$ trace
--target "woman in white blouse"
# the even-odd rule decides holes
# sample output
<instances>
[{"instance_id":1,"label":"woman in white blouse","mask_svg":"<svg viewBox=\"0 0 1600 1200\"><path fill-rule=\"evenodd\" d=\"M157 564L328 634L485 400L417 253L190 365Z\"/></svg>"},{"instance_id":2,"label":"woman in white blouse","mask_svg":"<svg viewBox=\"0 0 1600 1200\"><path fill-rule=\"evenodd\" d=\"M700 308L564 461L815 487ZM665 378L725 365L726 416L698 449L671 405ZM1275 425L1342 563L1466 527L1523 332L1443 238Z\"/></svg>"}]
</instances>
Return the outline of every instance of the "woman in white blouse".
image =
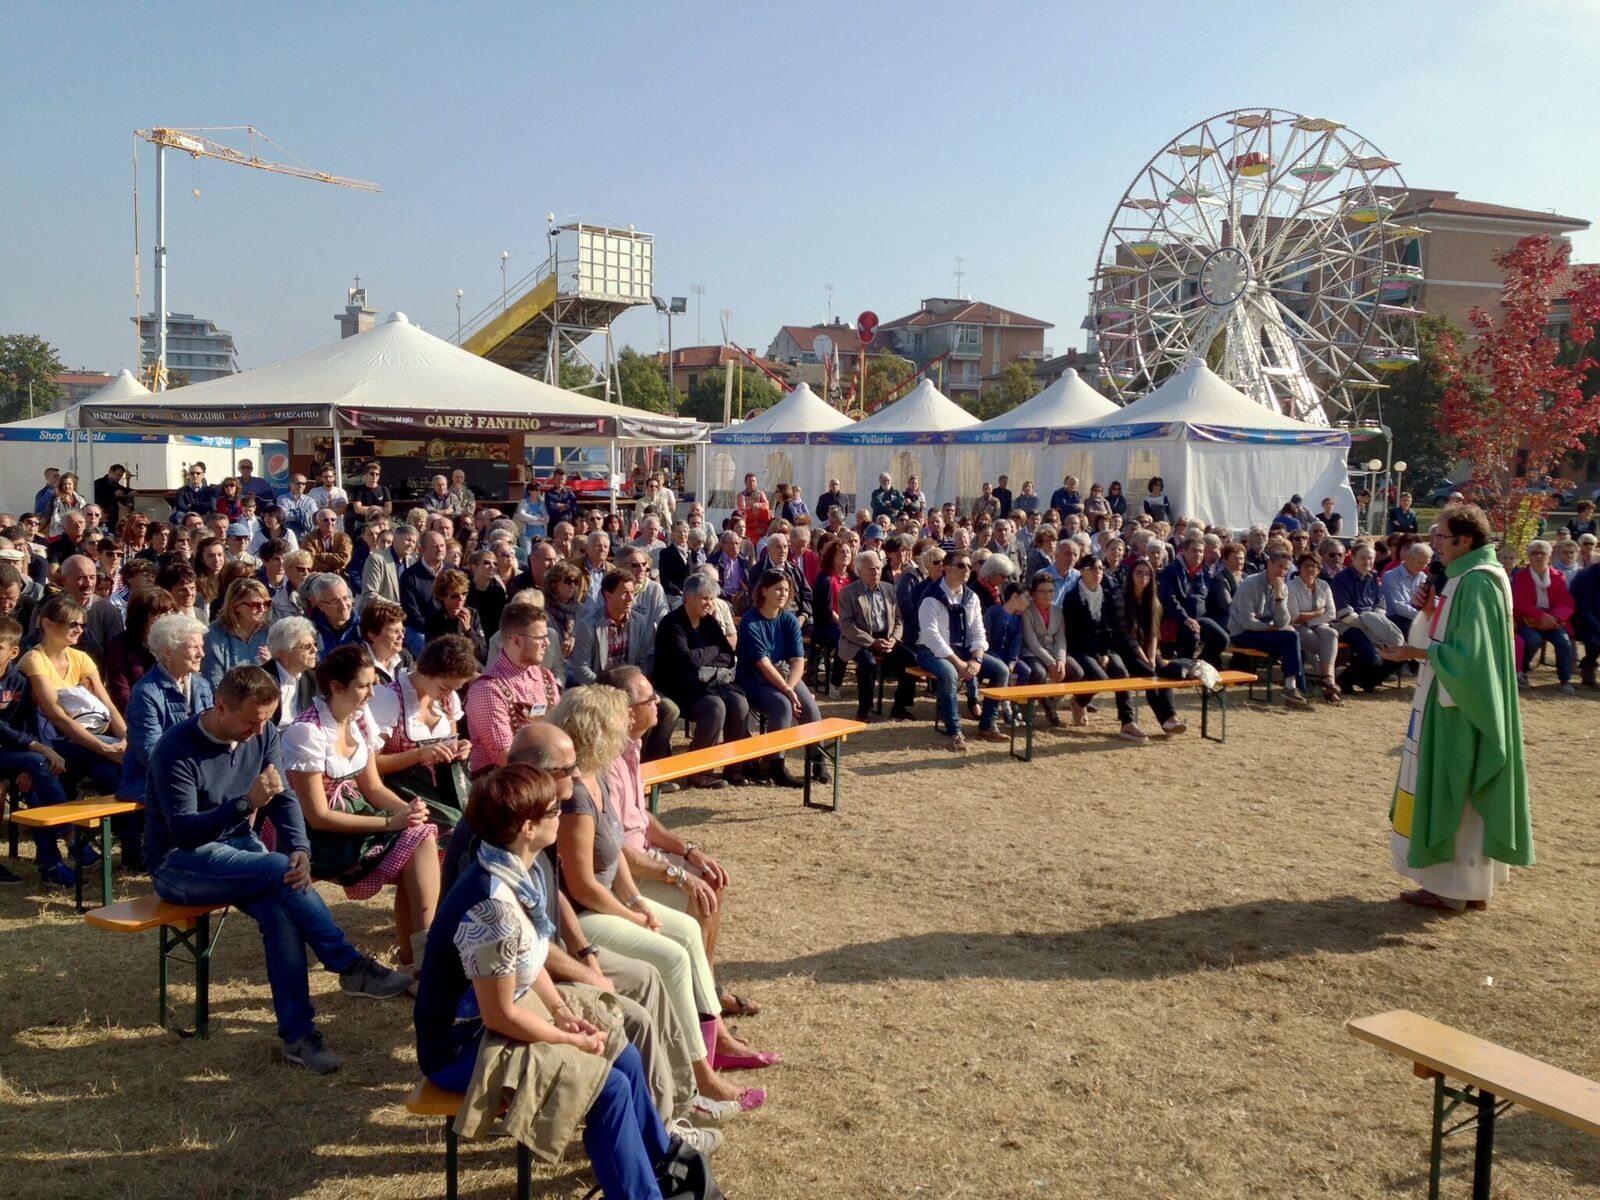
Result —
<instances>
[{"instance_id":1,"label":"woman in white blouse","mask_svg":"<svg viewBox=\"0 0 1600 1200\"><path fill-rule=\"evenodd\" d=\"M282 758L303 813L310 843L312 877L340 883L352 900L369 899L391 883L397 887L396 924L402 962L418 962L439 901L440 871L436 826L430 823L427 806L420 800L407 801L385 786L379 775L376 752L383 740L365 707L375 688L376 670L365 646L345 645L330 652L316 667L319 696L282 735Z\"/></svg>"},{"instance_id":2,"label":"woman in white blouse","mask_svg":"<svg viewBox=\"0 0 1600 1200\"><path fill-rule=\"evenodd\" d=\"M378 752L378 770L389 788L406 800L420 800L428 807L431 820L443 830L453 830L463 817L469 785L465 765L471 751L471 742L457 734L463 711L459 694L480 672L472 642L458 635L444 635L427 643L412 670L400 672L393 682L376 687L367 709L383 741Z\"/></svg>"},{"instance_id":3,"label":"woman in white blouse","mask_svg":"<svg viewBox=\"0 0 1600 1200\"><path fill-rule=\"evenodd\" d=\"M1288 582L1288 606L1302 645L1307 675L1316 674L1320 679L1325 701L1333 705L1342 704L1342 694L1335 680L1339 630L1335 622L1337 611L1328 581L1321 577L1321 562L1314 552L1306 551L1297 562L1297 573Z\"/></svg>"}]
</instances>

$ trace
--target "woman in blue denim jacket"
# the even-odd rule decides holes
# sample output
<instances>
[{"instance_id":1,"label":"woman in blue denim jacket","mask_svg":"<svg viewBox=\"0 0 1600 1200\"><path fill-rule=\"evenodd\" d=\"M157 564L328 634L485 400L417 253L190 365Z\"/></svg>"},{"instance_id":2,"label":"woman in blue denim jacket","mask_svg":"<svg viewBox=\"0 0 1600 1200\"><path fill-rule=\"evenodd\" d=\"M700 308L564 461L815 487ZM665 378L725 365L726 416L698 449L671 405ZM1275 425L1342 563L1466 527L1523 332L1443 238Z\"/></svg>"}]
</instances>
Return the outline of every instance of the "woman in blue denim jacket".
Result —
<instances>
[{"instance_id":1,"label":"woman in blue denim jacket","mask_svg":"<svg viewBox=\"0 0 1600 1200\"><path fill-rule=\"evenodd\" d=\"M122 763L122 778L116 793L119 799L145 803L150 758L163 733L213 705L213 686L200 672L205 650L207 627L195 619L175 613L159 617L150 627L146 642L157 664L143 675L132 691L124 714L128 727L126 751Z\"/></svg>"}]
</instances>

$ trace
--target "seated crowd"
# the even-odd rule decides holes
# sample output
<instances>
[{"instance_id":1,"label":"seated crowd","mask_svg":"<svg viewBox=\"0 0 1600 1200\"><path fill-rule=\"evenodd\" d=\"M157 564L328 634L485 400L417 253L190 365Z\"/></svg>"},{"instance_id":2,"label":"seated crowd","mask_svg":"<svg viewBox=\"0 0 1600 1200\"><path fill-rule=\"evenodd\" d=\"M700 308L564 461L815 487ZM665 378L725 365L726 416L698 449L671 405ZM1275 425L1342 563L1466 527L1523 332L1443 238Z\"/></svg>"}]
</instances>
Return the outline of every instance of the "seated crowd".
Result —
<instances>
[{"instance_id":1,"label":"seated crowd","mask_svg":"<svg viewBox=\"0 0 1600 1200\"><path fill-rule=\"evenodd\" d=\"M729 1083L725 1073L776 1062L735 1035L724 1019L760 1010L718 982L716 952L731 879L721 863L661 825L646 806L642 764L673 754L679 724L692 751L820 719L818 699L841 700L853 665L857 719L872 721L875 694L893 679L892 719L910 719L920 669L933 681L939 727L952 750L965 750L964 721L985 741L1004 741L1002 705L978 697L980 685L1189 676L1242 647L1278 661L1288 707L1375 689L1398 669L1379 650L1403 640L1439 582L1435 554L1413 529L1343 542L1331 501L1315 516L1293 502L1241 535L1174 514L1157 478L1135 512L1118 483L1082 489L1070 475L1045 504L1028 482L1015 497L1003 475L961 512L885 475L859 510L833 481L813 506L785 483L774 506L750 475L718 527L651 476L631 516L584 510L560 473L507 517L441 475L423 504L397 518L376 464L348 495L326 467L312 493L298 473L282 498L242 470L213 492L196 464L168 522L151 521L107 488L108 509L82 499L69 472L20 521L0 513L0 777L17 803L55 805L76 794L113 795L145 806L115 825L125 871L148 871L159 895L177 904L235 904L260 925L284 1058L320 1073L340 1065L317 1031L307 980L308 948L351 995L393 996L417 985L417 1052L425 1075L453 1092L561 1063L572 1075L538 1123L562 1142L579 1121L606 1196L637 1196L674 1136L704 1147L715 1141L696 1125L761 1105L766 1093ZM1548 646L1565 691L1576 668L1591 685L1600 644L1600 570L1591 529L1557 543L1533 542L1512 583L1523 665ZM392 890L397 971L356 950L310 883L338 883L355 902ZM779 754L688 777L695 789L827 781L829 766L814 749L797 771ZM71 888L94 851L68 862L54 830L33 834L41 882ZM1118 736L1147 742L1133 692L1116 692ZM1141 696L1164 735L1185 731L1166 690ZM1067 705L1072 726L1091 724L1093 694Z\"/></svg>"}]
</instances>

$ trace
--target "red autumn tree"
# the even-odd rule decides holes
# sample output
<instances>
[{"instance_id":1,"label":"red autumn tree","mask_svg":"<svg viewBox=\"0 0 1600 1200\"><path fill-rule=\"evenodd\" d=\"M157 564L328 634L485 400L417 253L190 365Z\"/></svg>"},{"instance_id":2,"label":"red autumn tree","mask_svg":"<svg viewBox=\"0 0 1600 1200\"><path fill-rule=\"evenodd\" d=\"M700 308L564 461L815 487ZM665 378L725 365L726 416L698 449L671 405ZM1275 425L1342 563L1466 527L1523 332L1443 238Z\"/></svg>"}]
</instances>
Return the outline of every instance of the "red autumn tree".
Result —
<instances>
[{"instance_id":1,"label":"red autumn tree","mask_svg":"<svg viewBox=\"0 0 1600 1200\"><path fill-rule=\"evenodd\" d=\"M1585 396L1583 385L1588 372L1598 364L1590 353L1595 321L1600 315L1600 266L1568 267L1569 245L1544 236L1524 238L1511 249L1496 255L1494 261L1505 273L1504 307L1497 320L1478 307L1470 315L1474 344L1465 357L1450 353L1451 366L1439 424L1473 466L1473 496L1503 533L1512 534L1520 515L1537 513L1551 502L1550 496L1529 492L1547 481L1567 453L1579 448L1584 438L1600 430L1600 398ZM1551 312L1555 299L1564 299L1570 317L1563 338L1551 335Z\"/></svg>"}]
</instances>

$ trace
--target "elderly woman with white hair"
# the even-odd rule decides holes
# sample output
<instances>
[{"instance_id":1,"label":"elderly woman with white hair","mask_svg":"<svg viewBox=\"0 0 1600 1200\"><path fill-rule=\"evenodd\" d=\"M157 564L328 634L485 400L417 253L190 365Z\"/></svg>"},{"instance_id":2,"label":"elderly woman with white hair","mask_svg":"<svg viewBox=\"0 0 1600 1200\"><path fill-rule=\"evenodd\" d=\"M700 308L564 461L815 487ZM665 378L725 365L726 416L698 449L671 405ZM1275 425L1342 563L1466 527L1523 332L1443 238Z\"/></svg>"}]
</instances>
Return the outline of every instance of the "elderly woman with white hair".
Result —
<instances>
[{"instance_id":1,"label":"elderly woman with white hair","mask_svg":"<svg viewBox=\"0 0 1600 1200\"><path fill-rule=\"evenodd\" d=\"M1534 655L1547 643L1554 649L1560 693L1575 694L1572 678L1574 656L1569 625L1576 609L1565 576L1551 565L1552 546L1545 539L1535 539L1526 547L1527 567L1513 574L1511 580L1512 612L1519 652L1517 680L1520 687L1528 687L1527 673Z\"/></svg>"},{"instance_id":2,"label":"elderly woman with white hair","mask_svg":"<svg viewBox=\"0 0 1600 1200\"><path fill-rule=\"evenodd\" d=\"M213 705L213 686L201 672L208 627L192 617L171 613L158 618L151 624L145 641L156 662L133 687L125 711L127 735L120 782L115 795L122 800L145 803L151 754L163 733Z\"/></svg>"},{"instance_id":3,"label":"elderly woman with white hair","mask_svg":"<svg viewBox=\"0 0 1600 1200\"><path fill-rule=\"evenodd\" d=\"M270 656L264 668L279 686L280 706L274 723L280 728L286 727L298 717L299 713L315 701L316 685L313 670L319 657L319 644L317 632L310 620L302 617L289 617L277 621L269 627L266 645Z\"/></svg>"}]
</instances>

